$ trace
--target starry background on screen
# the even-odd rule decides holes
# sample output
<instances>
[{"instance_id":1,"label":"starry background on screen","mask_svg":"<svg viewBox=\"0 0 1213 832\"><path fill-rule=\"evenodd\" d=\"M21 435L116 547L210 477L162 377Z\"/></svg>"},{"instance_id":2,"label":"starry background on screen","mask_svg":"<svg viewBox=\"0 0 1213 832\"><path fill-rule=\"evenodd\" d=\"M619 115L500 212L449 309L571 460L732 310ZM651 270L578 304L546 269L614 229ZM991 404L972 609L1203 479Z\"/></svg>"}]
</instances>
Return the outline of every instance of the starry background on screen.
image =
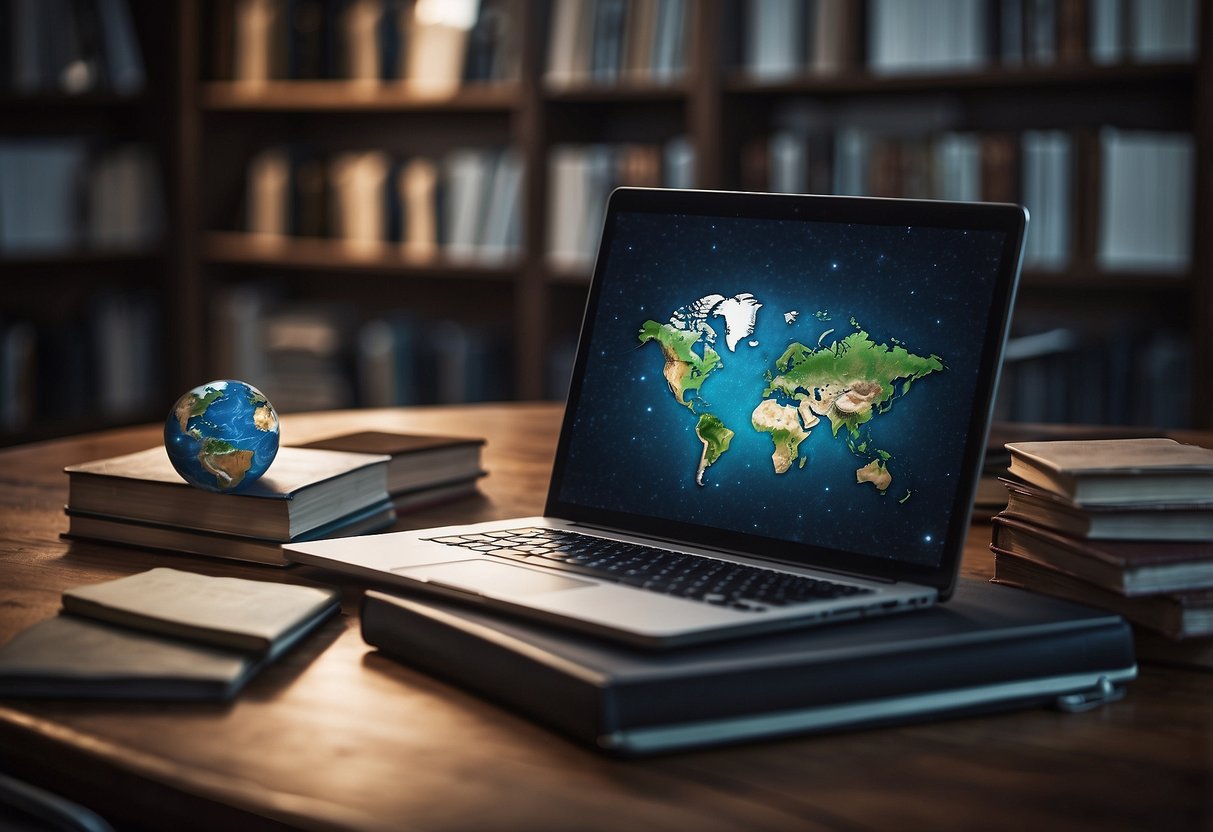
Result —
<instances>
[{"instance_id":1,"label":"starry background on screen","mask_svg":"<svg viewBox=\"0 0 1213 832\"><path fill-rule=\"evenodd\" d=\"M959 478L986 325L1003 243L1000 232L620 212L609 237L608 258L559 498L579 505L686 522L929 566L939 563ZM889 451L892 484L883 495L871 484L857 484L854 472L874 456L856 457L847 447L845 426L836 438L824 417L798 449L807 462L778 476L773 470L771 436L753 429L749 416L762 399L767 373L790 342L827 346L853 332L852 316L877 344L892 345L895 338L914 355L942 357L947 370L928 375L865 426L872 447ZM728 351L723 318L710 319L723 365L701 387L695 413L677 402L662 376L664 358L657 342L640 345L637 335L646 319L666 323L674 311L712 293L730 297L748 291L761 303L754 333ZM729 450L705 471L702 486L694 480L703 446L695 432L699 413L713 413L735 432ZM800 316L789 325L783 313L795 310Z\"/></svg>"}]
</instances>

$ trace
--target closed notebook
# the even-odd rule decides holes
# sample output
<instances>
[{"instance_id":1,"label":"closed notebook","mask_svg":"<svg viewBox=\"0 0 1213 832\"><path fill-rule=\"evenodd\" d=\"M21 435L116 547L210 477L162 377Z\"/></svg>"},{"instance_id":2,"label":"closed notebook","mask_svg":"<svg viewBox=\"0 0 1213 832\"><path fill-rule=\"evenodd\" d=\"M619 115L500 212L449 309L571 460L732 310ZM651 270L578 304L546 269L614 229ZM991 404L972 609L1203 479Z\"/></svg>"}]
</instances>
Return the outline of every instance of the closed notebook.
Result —
<instances>
[{"instance_id":1,"label":"closed notebook","mask_svg":"<svg viewBox=\"0 0 1213 832\"><path fill-rule=\"evenodd\" d=\"M158 568L126 577L72 589L63 593L63 614L33 625L0 648L0 696L169 700L225 700L235 695L256 672L306 636L339 609L339 593L333 589L234 578L205 576L167 568Z\"/></svg>"},{"instance_id":2,"label":"closed notebook","mask_svg":"<svg viewBox=\"0 0 1213 832\"><path fill-rule=\"evenodd\" d=\"M1130 627L1114 614L984 582L962 581L950 603L905 616L881 618L661 652L635 649L445 601L400 597L368 590L362 609L362 637L386 655L491 697L579 740L617 754L644 754L791 734L886 724L1043 703L1075 708L1102 701L1136 674Z\"/></svg>"},{"instance_id":3,"label":"closed notebook","mask_svg":"<svg viewBox=\"0 0 1213 832\"><path fill-rule=\"evenodd\" d=\"M258 655L176 640L69 615L59 615L31 626L0 648L0 697L27 697L174 700L223 700L234 696L264 663Z\"/></svg>"},{"instance_id":4,"label":"closed notebook","mask_svg":"<svg viewBox=\"0 0 1213 832\"><path fill-rule=\"evenodd\" d=\"M339 592L333 589L227 577L213 577L167 568L158 568L111 581L74 588L63 593L64 611L114 624L226 648L263 654L272 659L340 607Z\"/></svg>"}]
</instances>

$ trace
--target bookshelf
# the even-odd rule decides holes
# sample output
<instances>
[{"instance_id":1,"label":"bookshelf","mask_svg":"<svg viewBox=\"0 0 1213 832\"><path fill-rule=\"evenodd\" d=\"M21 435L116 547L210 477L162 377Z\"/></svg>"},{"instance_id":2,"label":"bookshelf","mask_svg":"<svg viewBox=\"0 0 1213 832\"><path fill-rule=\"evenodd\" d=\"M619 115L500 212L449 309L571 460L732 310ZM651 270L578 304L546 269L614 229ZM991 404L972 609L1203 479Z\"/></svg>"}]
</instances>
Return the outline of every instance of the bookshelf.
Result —
<instances>
[{"instance_id":1,"label":"bookshelf","mask_svg":"<svg viewBox=\"0 0 1213 832\"><path fill-rule=\"evenodd\" d=\"M827 0L586 1L594 16L573 26L563 0L500 0L491 6L505 16L514 59L497 80L428 87L391 77L373 81L314 77L287 79L282 70L251 82L237 78L235 32L241 8L274 5L266 0L184 1L169 10L139 9L141 42L156 41L147 61L165 60L162 84L133 101L97 94L54 107L0 93L0 113L38 112L47 122L127 124L134 112L164 152L170 223L166 249L128 264L88 254L49 266L87 304L86 278L68 277L77 265L152 289L170 322L161 399L209 377L246 371L222 363L236 321L216 319L215 310L249 302L281 330L332 313L328 336L341 344L327 371L357 379L366 324L380 335L438 322L467 361L492 355L492 373L465 387L463 396L531 399L561 396L589 277L584 258L552 258L553 224L568 212L558 201L562 176L593 183L599 194L620 183L771 189L772 147L785 154L803 140L813 158L804 190L845 191L840 185L893 195L939 196L921 174L942 158L975 160L1000 140L1012 159L1000 180L1003 198L1062 194L1067 215L1026 270L1014 330L1027 357L1009 364L1007 402L1030 402L1032 387L1053 390L1054 410L1011 407L999 414L1015 418L1157 423L1158 427L1213 424L1213 202L1213 15L1201 14L1194 45L1177 57L1167 43L1142 46L1133 28L1139 1L909 0L928 12L951 5L975 8L984 24L981 48L959 65L931 52L940 41L922 36L926 56L900 50L887 33L894 3ZM508 246L402 248L402 225L377 242L352 244L336 235L249 234L249 168L257 154L275 147L325 160L362 150L384 153L390 176L415 157L441 162L452 149L514 154L517 208ZM1187 229L1155 265L1114 261L1116 237L1102 195L1109 186L1105 158L1116 151L1131 163L1142 138L1181 136L1193 184L1190 205L1174 213ZM828 9L801 49L759 67L745 38L763 36L754 14L762 8L773 14ZM1011 61L1004 9L1054 9L1052 57L1043 28L1027 29ZM1116 7L1122 38L1111 52L1092 21L1097 8ZM847 141L875 155L840 179L838 160ZM54 307L49 294L24 286L18 294L32 315ZM619 26L625 40L604 53L593 27ZM362 397L354 382L345 405L392 404ZM457 366L430 358L419 373L450 372ZM656 33L666 3L678 25ZM12 273L48 266L25 258ZM576 244L591 252L593 233L582 233ZM1033 357L1029 346L1048 342L1055 348ZM484 178L500 155L480 161ZM1034 211L1036 232L1049 211ZM627 45L645 38L651 53ZM655 17L640 27L637 9ZM400 394L398 404L425 400Z\"/></svg>"},{"instance_id":2,"label":"bookshelf","mask_svg":"<svg viewBox=\"0 0 1213 832\"><path fill-rule=\"evenodd\" d=\"M3 276L4 300L0 305L0 445L163 417L159 400L169 394L169 373L182 354L178 344L165 336L178 322L170 253L180 230L168 205L174 184L167 171L173 160L176 107L172 94L176 60L158 45L157 33L173 29L174 14L161 3L133 0L123 3L7 4L0 12L3 64L0 68L0 272Z\"/></svg>"}]
</instances>

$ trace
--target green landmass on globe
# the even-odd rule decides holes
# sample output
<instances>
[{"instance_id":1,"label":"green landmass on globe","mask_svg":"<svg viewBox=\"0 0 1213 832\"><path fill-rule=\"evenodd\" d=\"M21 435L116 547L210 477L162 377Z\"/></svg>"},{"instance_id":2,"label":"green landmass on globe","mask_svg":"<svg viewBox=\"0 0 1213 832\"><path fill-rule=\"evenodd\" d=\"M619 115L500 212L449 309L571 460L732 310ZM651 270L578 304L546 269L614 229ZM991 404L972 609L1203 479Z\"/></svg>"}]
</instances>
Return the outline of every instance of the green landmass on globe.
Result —
<instances>
[{"instance_id":1,"label":"green landmass on globe","mask_svg":"<svg viewBox=\"0 0 1213 832\"><path fill-rule=\"evenodd\" d=\"M164 430L166 451L175 469L188 483L208 490L226 492L240 491L264 474L276 455L279 444L279 424L277 415L267 397L254 387L240 381L215 381L192 389L179 398L167 417Z\"/></svg>"},{"instance_id":2,"label":"green landmass on globe","mask_svg":"<svg viewBox=\"0 0 1213 832\"><path fill-rule=\"evenodd\" d=\"M765 376L766 386L750 418L752 429L769 435L774 447L771 458L775 474L785 474L794 464L803 469L808 461L799 448L823 418L831 424L831 436L837 438L842 428L849 451L864 462L855 471L856 484L870 483L883 495L894 481L888 466L894 455L872 445L867 426L876 416L885 413L923 377L946 370L944 360L936 355L921 356L911 353L895 337L890 344L877 343L853 316L850 321L854 331L837 341L823 343L835 330L823 331L815 348L796 341L789 344ZM712 294L675 312L668 323L646 320L639 331L640 343L658 342L664 357L663 377L678 403L695 412L697 403L708 406L697 394L710 376L725 365L713 347L717 332L707 323L709 317L724 317L730 349L754 331L754 317L761 305L748 293L728 299ZM713 413L701 413L695 431L703 447L696 474L696 483L703 486L705 470L727 452L735 432ZM793 325L800 313L793 311L784 313L784 321ZM827 322L831 316L820 310L813 319ZM900 503L906 502L912 493L908 489Z\"/></svg>"}]
</instances>

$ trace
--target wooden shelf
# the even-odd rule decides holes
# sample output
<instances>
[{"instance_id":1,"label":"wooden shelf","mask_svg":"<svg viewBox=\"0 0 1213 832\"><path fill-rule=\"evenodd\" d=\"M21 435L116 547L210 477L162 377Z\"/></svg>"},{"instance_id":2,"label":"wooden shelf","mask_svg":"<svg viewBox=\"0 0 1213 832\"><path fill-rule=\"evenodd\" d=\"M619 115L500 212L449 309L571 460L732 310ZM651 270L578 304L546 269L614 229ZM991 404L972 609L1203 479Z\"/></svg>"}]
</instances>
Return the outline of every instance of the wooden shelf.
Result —
<instances>
[{"instance_id":1,"label":"wooden shelf","mask_svg":"<svg viewBox=\"0 0 1213 832\"><path fill-rule=\"evenodd\" d=\"M1117 85L1146 84L1193 83L1198 69L1191 63L1161 63L1157 64L1121 64L1102 66L1079 64L1046 66L1000 67L973 72L952 72L878 75L865 72L824 75L807 75L773 81L749 78L735 72L725 81L724 90L729 94L784 96L788 95L849 96L868 94L951 93L970 91L979 93L1003 89L1106 88L1110 94L1120 94Z\"/></svg>"},{"instance_id":2,"label":"wooden shelf","mask_svg":"<svg viewBox=\"0 0 1213 832\"><path fill-rule=\"evenodd\" d=\"M1072 268L1062 271L1049 271L1025 269L1021 279L1021 288L1037 293L1057 292L1094 291L1120 296L1129 293L1156 293L1173 299L1191 290L1195 279L1188 273L1153 273L1133 271L1107 271L1095 269Z\"/></svg>"},{"instance_id":3,"label":"wooden shelf","mask_svg":"<svg viewBox=\"0 0 1213 832\"><path fill-rule=\"evenodd\" d=\"M421 113L468 112L509 112L517 107L519 99L518 85L509 84L465 86L448 95L424 94L402 83L334 81L274 81L261 84L230 82L211 82L201 86L201 104L204 109L214 111L253 112L283 111L300 112L417 112Z\"/></svg>"},{"instance_id":4,"label":"wooden shelf","mask_svg":"<svg viewBox=\"0 0 1213 832\"><path fill-rule=\"evenodd\" d=\"M488 264L471 259L449 258L432 259L407 256L398 246L388 243L364 245L337 239L280 237L233 232L210 232L204 238L203 257L208 263L251 266L302 271L337 271L350 273L408 275L421 278L506 281L515 279L520 268L517 261L499 264Z\"/></svg>"},{"instance_id":5,"label":"wooden shelf","mask_svg":"<svg viewBox=\"0 0 1213 832\"><path fill-rule=\"evenodd\" d=\"M682 81L661 82L655 81L625 81L618 83L606 83L585 81L570 85L543 85L543 97L547 102L559 104L568 103L579 104L583 103L640 102L678 102L686 100L690 91L689 85Z\"/></svg>"}]
</instances>

